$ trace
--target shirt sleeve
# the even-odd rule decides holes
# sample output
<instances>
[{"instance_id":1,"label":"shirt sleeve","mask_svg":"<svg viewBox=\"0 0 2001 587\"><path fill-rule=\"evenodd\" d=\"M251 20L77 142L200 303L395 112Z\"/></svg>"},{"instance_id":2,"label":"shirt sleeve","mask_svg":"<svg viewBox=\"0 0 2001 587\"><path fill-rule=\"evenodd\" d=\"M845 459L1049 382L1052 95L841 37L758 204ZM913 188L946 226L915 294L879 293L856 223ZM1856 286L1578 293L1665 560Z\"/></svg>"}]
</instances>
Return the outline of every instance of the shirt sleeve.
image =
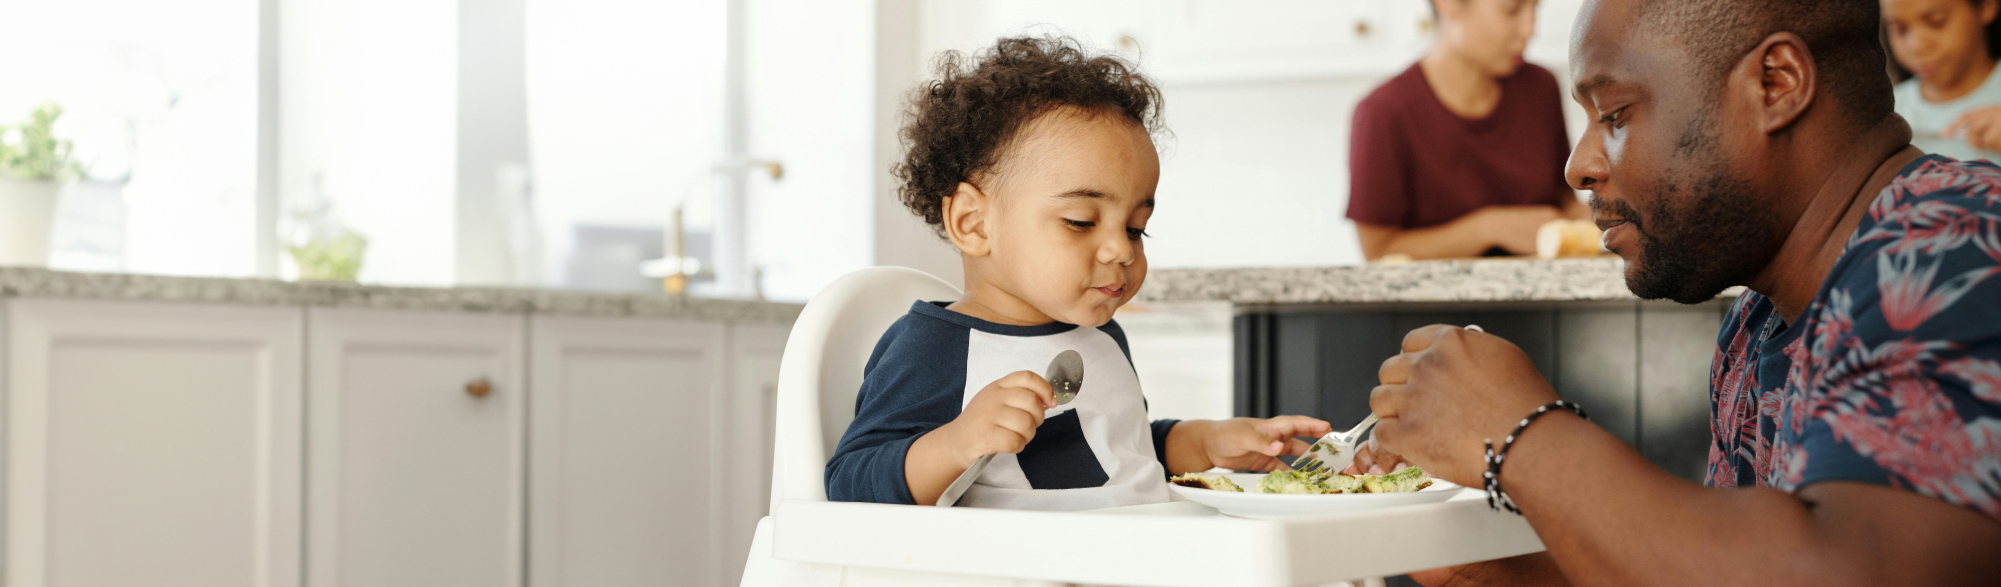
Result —
<instances>
[{"instance_id":1,"label":"shirt sleeve","mask_svg":"<svg viewBox=\"0 0 2001 587\"><path fill-rule=\"evenodd\" d=\"M912 327L908 318L886 333L868 364L856 403L856 414L825 468L826 490L831 501L915 504L904 473L906 454L916 439L958 417L962 407L967 342L964 329Z\"/></svg>"},{"instance_id":2,"label":"shirt sleeve","mask_svg":"<svg viewBox=\"0 0 2001 587\"><path fill-rule=\"evenodd\" d=\"M1349 148L1349 180L1350 184L1347 217L1355 222L1375 226L1406 228L1413 195L1406 171L1408 156L1403 145L1404 138L1393 113L1377 99L1364 99L1356 108L1352 118Z\"/></svg>"},{"instance_id":3,"label":"shirt sleeve","mask_svg":"<svg viewBox=\"0 0 2001 587\"><path fill-rule=\"evenodd\" d=\"M1167 440L1168 436L1174 427L1181 420L1169 419L1154 420L1151 424L1152 439L1156 456L1162 467L1163 471L1167 471ZM1168 470L1167 475L1173 475Z\"/></svg>"},{"instance_id":4,"label":"shirt sleeve","mask_svg":"<svg viewBox=\"0 0 2001 587\"><path fill-rule=\"evenodd\" d=\"M1882 485L1910 491L1975 510L2001 522L2001 259L2001 205L1986 197L1885 198L1880 200L1833 274L1827 291L1809 311L1807 343L1789 349L1794 367L1783 392L1811 400L1790 402L1795 413L1781 414L1773 484L1794 489L1822 481L1849 481Z\"/></svg>"}]
</instances>

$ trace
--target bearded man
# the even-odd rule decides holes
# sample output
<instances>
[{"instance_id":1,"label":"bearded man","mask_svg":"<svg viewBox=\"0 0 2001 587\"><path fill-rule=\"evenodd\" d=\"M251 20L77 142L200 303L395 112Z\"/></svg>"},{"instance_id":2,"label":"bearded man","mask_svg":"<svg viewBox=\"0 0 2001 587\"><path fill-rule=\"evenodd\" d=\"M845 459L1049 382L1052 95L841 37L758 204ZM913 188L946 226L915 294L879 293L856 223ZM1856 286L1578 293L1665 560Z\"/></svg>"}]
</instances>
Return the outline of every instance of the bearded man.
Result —
<instances>
[{"instance_id":1,"label":"bearded man","mask_svg":"<svg viewBox=\"0 0 2001 587\"><path fill-rule=\"evenodd\" d=\"M1380 447L1460 485L1488 488L1527 517L1548 549L1545 553L1416 574L1426 584L1759 585L1991 585L2001 581L2001 167L1924 155L1910 145L1910 128L1895 114L1872 0L1595 0L1582 9L1571 48L1575 98L1593 118L1566 170L1572 187L1592 192L1591 207L1609 249L1625 258L1627 286L1641 298L1701 303L1736 285L1747 287L1725 319L1711 373L1713 439L1705 487L1677 479L1562 404L1520 349L1498 337L1433 325L1408 334L1401 354L1384 363L1372 400Z\"/></svg>"}]
</instances>

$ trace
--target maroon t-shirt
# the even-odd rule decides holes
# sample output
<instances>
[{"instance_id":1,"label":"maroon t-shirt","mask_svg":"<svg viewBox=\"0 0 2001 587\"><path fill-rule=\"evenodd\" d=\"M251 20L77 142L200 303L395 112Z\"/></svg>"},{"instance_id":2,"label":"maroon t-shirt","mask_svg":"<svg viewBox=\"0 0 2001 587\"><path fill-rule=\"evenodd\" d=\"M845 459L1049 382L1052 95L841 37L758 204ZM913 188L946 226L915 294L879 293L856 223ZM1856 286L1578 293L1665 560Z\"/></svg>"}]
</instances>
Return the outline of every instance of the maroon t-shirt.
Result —
<instances>
[{"instance_id":1,"label":"maroon t-shirt","mask_svg":"<svg viewBox=\"0 0 2001 587\"><path fill-rule=\"evenodd\" d=\"M1512 76L1501 80L1501 97L1493 112L1481 120L1467 120L1452 113L1437 99L1419 66L1415 65L1376 89L1355 108L1350 147L1350 186L1348 217L1359 223L1403 229L1425 228L1446 223L1484 207L1499 205L1559 205L1575 197L1564 179L1564 167L1570 151L1559 91L1554 76L1538 66L1525 64Z\"/></svg>"}]
</instances>

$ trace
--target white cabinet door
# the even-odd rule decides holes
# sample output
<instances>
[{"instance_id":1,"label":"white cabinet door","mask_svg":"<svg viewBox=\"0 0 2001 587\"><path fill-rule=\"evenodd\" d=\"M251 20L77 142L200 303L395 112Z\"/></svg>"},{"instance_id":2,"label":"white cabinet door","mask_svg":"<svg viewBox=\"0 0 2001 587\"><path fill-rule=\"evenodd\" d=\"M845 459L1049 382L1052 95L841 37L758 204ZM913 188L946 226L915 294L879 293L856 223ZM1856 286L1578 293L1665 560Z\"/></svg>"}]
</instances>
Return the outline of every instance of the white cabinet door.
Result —
<instances>
[{"instance_id":1,"label":"white cabinet door","mask_svg":"<svg viewBox=\"0 0 2001 587\"><path fill-rule=\"evenodd\" d=\"M309 587L409 587L456 586L517 587L522 582L526 390L523 374L525 318L519 316L315 309L309 311L308 578Z\"/></svg>"},{"instance_id":2,"label":"white cabinet door","mask_svg":"<svg viewBox=\"0 0 2001 587\"><path fill-rule=\"evenodd\" d=\"M740 324L731 326L730 365L732 379L724 396L729 425L725 436L724 495L719 505L726 511L721 537L725 546L724 585L738 585L758 521L769 512L775 421L776 386L783 349L790 331L790 325Z\"/></svg>"},{"instance_id":3,"label":"white cabinet door","mask_svg":"<svg viewBox=\"0 0 2001 587\"><path fill-rule=\"evenodd\" d=\"M301 393L302 310L156 303L17 300L6 303L9 328L6 369L6 584L13 587L214 586L277 587L298 585L300 574Z\"/></svg>"},{"instance_id":4,"label":"white cabinet door","mask_svg":"<svg viewBox=\"0 0 2001 587\"><path fill-rule=\"evenodd\" d=\"M722 324L630 319L554 318L532 318L532 406L530 582L535 587L585 587L639 585L715 585L721 583L719 529L724 513L716 504L724 483L718 463L723 414L713 395L724 377L725 328Z\"/></svg>"}]
</instances>

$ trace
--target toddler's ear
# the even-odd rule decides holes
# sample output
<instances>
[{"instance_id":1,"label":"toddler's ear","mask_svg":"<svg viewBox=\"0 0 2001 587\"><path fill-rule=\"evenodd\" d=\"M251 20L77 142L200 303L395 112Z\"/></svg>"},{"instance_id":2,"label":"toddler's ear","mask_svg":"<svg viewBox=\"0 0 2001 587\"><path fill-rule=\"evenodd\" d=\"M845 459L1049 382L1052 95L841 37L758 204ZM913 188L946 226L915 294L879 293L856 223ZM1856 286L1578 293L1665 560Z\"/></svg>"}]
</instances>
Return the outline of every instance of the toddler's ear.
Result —
<instances>
[{"instance_id":1,"label":"toddler's ear","mask_svg":"<svg viewBox=\"0 0 2001 587\"><path fill-rule=\"evenodd\" d=\"M943 200L943 222L946 233L953 245L964 254L971 257L984 257L991 253L991 243L988 223L993 202L983 191L969 183L961 182L954 194Z\"/></svg>"}]
</instances>

